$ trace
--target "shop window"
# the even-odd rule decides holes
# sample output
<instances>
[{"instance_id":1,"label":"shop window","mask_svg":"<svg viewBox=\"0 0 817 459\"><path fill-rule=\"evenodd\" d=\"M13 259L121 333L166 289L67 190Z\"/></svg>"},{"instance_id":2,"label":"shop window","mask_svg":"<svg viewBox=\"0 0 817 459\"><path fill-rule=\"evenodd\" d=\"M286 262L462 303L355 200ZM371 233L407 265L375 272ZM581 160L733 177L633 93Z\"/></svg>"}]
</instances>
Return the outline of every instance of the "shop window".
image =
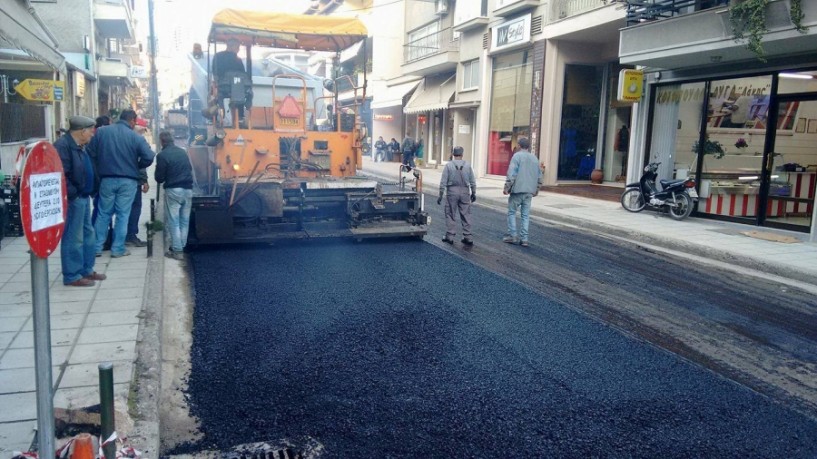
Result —
<instances>
[{"instance_id":1,"label":"shop window","mask_svg":"<svg viewBox=\"0 0 817 459\"><path fill-rule=\"evenodd\" d=\"M817 71L801 71L797 72L792 71L779 73L778 94L817 93Z\"/></svg>"},{"instance_id":2,"label":"shop window","mask_svg":"<svg viewBox=\"0 0 817 459\"><path fill-rule=\"evenodd\" d=\"M532 76L532 63L528 58L528 50L496 57L494 63L492 92L491 101L491 116L489 138L487 174L495 175L505 175L519 136L530 136L530 123Z\"/></svg>"},{"instance_id":3,"label":"shop window","mask_svg":"<svg viewBox=\"0 0 817 459\"><path fill-rule=\"evenodd\" d=\"M598 131L602 77L602 67L568 64L565 70L565 81L563 97L558 174L558 180L589 180L596 163L596 148L598 137Z\"/></svg>"},{"instance_id":4,"label":"shop window","mask_svg":"<svg viewBox=\"0 0 817 459\"><path fill-rule=\"evenodd\" d=\"M463 64L463 79L462 90L478 89L479 84L479 72L480 68L478 59Z\"/></svg>"}]
</instances>

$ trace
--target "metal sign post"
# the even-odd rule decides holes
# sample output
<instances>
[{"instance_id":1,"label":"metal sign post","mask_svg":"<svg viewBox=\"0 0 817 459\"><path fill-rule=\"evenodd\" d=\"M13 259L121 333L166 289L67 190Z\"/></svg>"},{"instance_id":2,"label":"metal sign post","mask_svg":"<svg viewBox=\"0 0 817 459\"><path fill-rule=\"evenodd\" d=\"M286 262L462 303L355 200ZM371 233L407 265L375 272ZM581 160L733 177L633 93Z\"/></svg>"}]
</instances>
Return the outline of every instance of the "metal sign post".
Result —
<instances>
[{"instance_id":1,"label":"metal sign post","mask_svg":"<svg viewBox=\"0 0 817 459\"><path fill-rule=\"evenodd\" d=\"M62 163L54 147L49 143L42 141L34 145L25 157L20 188L21 217L26 237L31 248L31 272L37 402L38 448L39 457L47 458L55 456L55 429L52 380L48 268L47 258L56 248L62 237L67 209L67 194Z\"/></svg>"}]
</instances>

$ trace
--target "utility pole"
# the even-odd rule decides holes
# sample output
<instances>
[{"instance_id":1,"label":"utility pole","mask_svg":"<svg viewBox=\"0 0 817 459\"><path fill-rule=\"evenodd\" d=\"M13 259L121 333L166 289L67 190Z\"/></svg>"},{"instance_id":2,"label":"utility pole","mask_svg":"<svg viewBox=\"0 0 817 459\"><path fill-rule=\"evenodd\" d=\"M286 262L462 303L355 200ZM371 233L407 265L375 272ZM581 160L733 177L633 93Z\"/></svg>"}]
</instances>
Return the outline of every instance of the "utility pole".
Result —
<instances>
[{"instance_id":1,"label":"utility pole","mask_svg":"<svg viewBox=\"0 0 817 459\"><path fill-rule=\"evenodd\" d=\"M159 133L158 129L159 123L159 107L158 96L157 75L158 71L156 65L156 41L154 21L154 0L149 0L148 4L149 14L149 30L150 34L149 43L149 58L151 67L150 74L151 101L152 115L152 133L156 151L159 152Z\"/></svg>"}]
</instances>

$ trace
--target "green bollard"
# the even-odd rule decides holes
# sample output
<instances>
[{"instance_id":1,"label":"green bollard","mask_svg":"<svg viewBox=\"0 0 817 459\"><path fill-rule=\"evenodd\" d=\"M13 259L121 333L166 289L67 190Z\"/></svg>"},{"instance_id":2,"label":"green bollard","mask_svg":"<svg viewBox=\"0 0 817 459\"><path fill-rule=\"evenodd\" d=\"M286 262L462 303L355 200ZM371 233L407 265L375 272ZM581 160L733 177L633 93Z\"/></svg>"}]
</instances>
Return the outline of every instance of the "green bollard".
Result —
<instances>
[{"instance_id":1,"label":"green bollard","mask_svg":"<svg viewBox=\"0 0 817 459\"><path fill-rule=\"evenodd\" d=\"M101 441L105 441L115 431L114 398L113 364L109 362L98 364L99 374L100 408L101 418ZM115 458L116 452L116 443L115 441L107 444L103 449L105 459L111 459Z\"/></svg>"}]
</instances>

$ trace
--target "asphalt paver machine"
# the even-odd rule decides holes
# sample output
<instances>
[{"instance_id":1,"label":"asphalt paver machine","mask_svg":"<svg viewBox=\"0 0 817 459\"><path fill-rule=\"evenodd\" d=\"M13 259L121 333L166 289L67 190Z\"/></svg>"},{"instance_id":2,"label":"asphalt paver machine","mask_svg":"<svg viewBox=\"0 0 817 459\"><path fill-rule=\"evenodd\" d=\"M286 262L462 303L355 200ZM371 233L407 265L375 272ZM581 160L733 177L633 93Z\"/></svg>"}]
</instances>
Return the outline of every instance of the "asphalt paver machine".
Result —
<instances>
[{"instance_id":1,"label":"asphalt paver machine","mask_svg":"<svg viewBox=\"0 0 817 459\"><path fill-rule=\"evenodd\" d=\"M188 150L194 169L194 194L191 218L190 245L331 237L335 238L424 237L430 220L423 208L422 175L416 170L397 183L386 183L356 174L362 165L362 146L366 133L358 113L366 96L366 27L356 18L298 15L225 9L214 16L209 35L207 52L199 51L193 59L202 68L207 68L207 102L203 111L207 133L192 142ZM330 53L337 64L341 52L355 45L364 47L362 85L349 76L321 79L321 86L314 85L314 78L279 66L275 71L254 73L253 56L277 49L292 49ZM213 76L211 51L230 40L238 40L246 72L232 72L218 79ZM338 88L354 92L354 103L339 107Z\"/></svg>"}]
</instances>

